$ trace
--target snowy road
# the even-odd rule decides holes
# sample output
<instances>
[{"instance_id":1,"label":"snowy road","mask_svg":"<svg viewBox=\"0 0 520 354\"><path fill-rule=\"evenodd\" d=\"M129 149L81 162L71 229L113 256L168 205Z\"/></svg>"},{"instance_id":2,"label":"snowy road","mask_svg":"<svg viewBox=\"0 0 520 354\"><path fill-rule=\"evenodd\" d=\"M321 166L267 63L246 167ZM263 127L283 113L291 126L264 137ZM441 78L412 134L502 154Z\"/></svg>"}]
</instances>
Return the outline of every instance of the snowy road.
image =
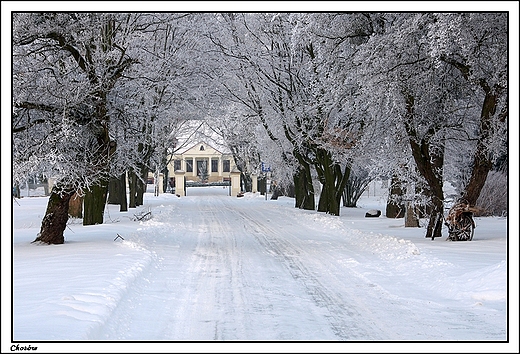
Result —
<instances>
[{"instance_id":1,"label":"snowy road","mask_svg":"<svg viewBox=\"0 0 520 354\"><path fill-rule=\"evenodd\" d=\"M410 271L391 267L416 267L418 273L443 262L418 253L413 244L396 240L392 256L401 258L397 264L384 253L375 258L366 234L345 228L334 217L278 207L268 200L264 205L222 195L186 198L182 202L154 208L154 219L144 222L131 241L151 251L153 259L140 277L130 285L109 318L89 333L89 339L116 340L186 340L190 341L237 340L332 340L337 341L362 340L444 340L457 339L482 340L483 327L496 327L496 320L488 311L468 310L469 305L462 300L453 300L453 306L446 307L446 299L441 304L435 301L436 293L423 285L411 283L406 276ZM504 338L504 326L499 326L496 338ZM323 219L330 220L331 226L323 229ZM407 293L425 295L408 297ZM321 218L320 223L313 222L313 218Z\"/></svg>"}]
</instances>

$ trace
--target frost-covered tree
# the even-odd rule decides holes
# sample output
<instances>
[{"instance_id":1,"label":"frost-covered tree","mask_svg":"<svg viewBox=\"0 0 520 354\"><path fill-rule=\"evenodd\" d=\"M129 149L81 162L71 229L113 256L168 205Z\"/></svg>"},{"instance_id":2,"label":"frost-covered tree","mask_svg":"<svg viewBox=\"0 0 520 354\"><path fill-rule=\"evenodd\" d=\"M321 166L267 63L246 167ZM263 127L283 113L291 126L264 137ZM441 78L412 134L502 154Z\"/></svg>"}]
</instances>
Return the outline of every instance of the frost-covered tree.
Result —
<instances>
[{"instance_id":1,"label":"frost-covered tree","mask_svg":"<svg viewBox=\"0 0 520 354\"><path fill-rule=\"evenodd\" d=\"M427 188L425 190L432 206L426 237L441 237L443 209L443 173L446 133L447 128L455 117L458 107L455 100L458 92L453 74L444 66L437 66L426 50L427 27L431 20L431 14L391 14L386 16L386 20L389 24L381 34L373 37L359 54L360 67L366 67L365 95L383 99L381 106L372 106L373 114L380 115L379 109L383 109L384 114L397 122L405 134L409 149L421 178L425 180ZM409 192L415 189L413 182L409 181L405 189Z\"/></svg>"},{"instance_id":2,"label":"frost-covered tree","mask_svg":"<svg viewBox=\"0 0 520 354\"><path fill-rule=\"evenodd\" d=\"M215 17L214 27L208 26L209 30L207 36L215 48L222 54L220 67L217 77L212 76L216 83L217 90L230 108L222 114L227 117L233 112L234 119L240 119L240 124L225 124L221 127L226 130L222 135L233 136L255 136L258 143L256 149L259 153L258 159L270 164L277 180L283 184L295 182L296 187L296 207L315 210L314 194L312 188L312 179L310 175L310 164L302 159L298 162L293 156L294 149L284 136L283 125L276 107L273 107L272 97L278 78L273 83L265 74L276 70L270 52L266 52L266 48L272 47L272 43L266 46L262 41L272 42L260 26L265 23L266 14L223 14ZM251 150L251 139L245 144L240 142L241 150ZM295 176L290 178L288 183L287 175ZM237 165L241 165L241 161L237 161ZM259 165L253 168L259 169Z\"/></svg>"},{"instance_id":3,"label":"frost-covered tree","mask_svg":"<svg viewBox=\"0 0 520 354\"><path fill-rule=\"evenodd\" d=\"M380 150L374 146L374 140L365 139L366 135L374 131L373 124L360 98L361 86L360 73L353 60L354 55L365 42L374 34L380 31L380 15L359 13L347 14L321 13L323 14L298 14L293 16L294 27L292 40L293 50L302 53L303 63L302 68L297 77L302 84L297 101L303 103L297 107L302 111L297 115L305 121L302 131L303 139L313 153L313 162L322 186L318 209L339 216L340 198L344 193L354 158L364 156L369 159L370 154Z\"/></svg>"},{"instance_id":4,"label":"frost-covered tree","mask_svg":"<svg viewBox=\"0 0 520 354\"><path fill-rule=\"evenodd\" d=\"M443 47L438 43L433 43L432 38L441 38L439 26L450 32L447 26L451 14L411 14L385 14L385 30L379 35L373 36L359 54L359 66L368 69L363 75L366 79L365 90L366 97L371 97L380 104L372 106L372 114L380 115L382 110L387 117L399 123L406 134L409 148L419 174L425 185L421 192L429 199L429 221L426 237L441 237L443 202L443 176L447 146L471 146L473 139L486 141L489 145L497 139L489 139L490 131L485 124L479 129L474 129L481 119L476 114L475 93L462 70L437 49ZM479 21L481 27L497 27L497 18L482 16ZM481 166L482 154L476 154L481 157L475 160L475 166ZM478 52L477 47L473 46L473 53ZM500 60L495 60L494 65L499 65ZM496 123L494 127L505 128ZM483 40L487 36L479 36Z\"/></svg>"},{"instance_id":5,"label":"frost-covered tree","mask_svg":"<svg viewBox=\"0 0 520 354\"><path fill-rule=\"evenodd\" d=\"M148 172L153 171L157 190L158 174L167 170L168 158L176 149L177 137L182 134L186 122L192 119L200 119L200 111L194 103L197 99L199 85L201 81L200 74L201 63L198 58L197 38L192 29L197 27L197 15L173 13L146 14L143 20L143 39L138 52L140 59L126 74L123 82L113 93L112 105L113 125L119 148L116 152L117 159L113 167L115 175L128 173L130 192L130 207L142 206Z\"/></svg>"},{"instance_id":6,"label":"frost-covered tree","mask_svg":"<svg viewBox=\"0 0 520 354\"><path fill-rule=\"evenodd\" d=\"M502 156L507 147L508 91L508 13L478 13L461 13L435 14L432 20L428 25L428 46L431 54L439 63L444 63L450 66L460 74L467 83L465 87L465 97L477 112L471 112L471 120L474 124L473 129L464 131L468 134L466 141L476 140L476 144L472 147L470 155L472 160L468 167L471 172L462 192L463 197L472 205L476 204L489 172L498 158Z\"/></svg>"},{"instance_id":7,"label":"frost-covered tree","mask_svg":"<svg viewBox=\"0 0 520 354\"><path fill-rule=\"evenodd\" d=\"M135 63L135 58L128 56L126 51L131 15L72 13L13 13L13 144L15 176L20 177L27 174L27 168L36 169L57 180L51 193L48 206L37 241L48 243L63 243L63 232L68 216L68 201L77 190L87 190L93 194L92 207L103 203L103 186L108 177L109 165L115 146L109 134L108 95L128 68ZM94 215L86 208L85 215Z\"/></svg>"},{"instance_id":8,"label":"frost-covered tree","mask_svg":"<svg viewBox=\"0 0 520 354\"><path fill-rule=\"evenodd\" d=\"M284 162L289 165L288 160L296 161L294 176L296 206L314 210L313 169L322 185L318 210L339 216L340 199L350 170L349 151L362 133L362 117L349 103L356 88L350 85L349 70L349 57L357 44L368 38L373 28L370 17L360 15L308 14L234 14L226 16L229 32L224 39L217 38L214 42L226 56L235 62L242 78L242 90L229 90L235 98L244 103L258 118L270 139L281 147L286 145L280 141L289 142L290 149L283 152L293 157Z\"/></svg>"},{"instance_id":9,"label":"frost-covered tree","mask_svg":"<svg viewBox=\"0 0 520 354\"><path fill-rule=\"evenodd\" d=\"M56 179L42 227L36 241L47 243L63 243L63 231L66 225L68 200L77 191L85 192L85 211L84 224L102 223L109 176L121 176L125 167L143 172L142 165L151 161L154 154L164 154L165 147L170 146L176 123L191 115L187 111L180 113L185 97L178 93L187 92L183 86L186 76L191 76L188 55L193 56L192 48L181 50L191 42L186 39L189 28L174 25L186 15L179 14L71 13L22 13L13 15L13 131L14 179L21 180L30 173L41 172ZM161 165L157 157L154 167ZM172 105L179 110L171 110Z\"/></svg>"}]
</instances>

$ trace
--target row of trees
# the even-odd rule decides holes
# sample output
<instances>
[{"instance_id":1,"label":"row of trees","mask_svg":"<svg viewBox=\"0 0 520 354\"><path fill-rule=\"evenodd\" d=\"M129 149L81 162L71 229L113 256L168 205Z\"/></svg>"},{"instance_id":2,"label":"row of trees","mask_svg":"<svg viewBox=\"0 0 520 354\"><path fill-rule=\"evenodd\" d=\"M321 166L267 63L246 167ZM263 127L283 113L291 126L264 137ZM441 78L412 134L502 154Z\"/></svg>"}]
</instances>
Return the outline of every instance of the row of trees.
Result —
<instances>
[{"instance_id":1,"label":"row of trees","mask_svg":"<svg viewBox=\"0 0 520 354\"><path fill-rule=\"evenodd\" d=\"M476 203L490 170L507 156L508 82L508 13L211 13L181 14L13 13L13 178L16 185L35 172L57 177L37 241L62 244L70 197L79 192L84 198L84 224L101 223L110 179L118 191L125 191L124 175L131 181L130 205L134 207L138 182L150 171L161 172L167 162L167 153L175 150L175 139L191 119L205 119L227 142L243 175L258 173L260 161L268 162L276 172L279 185L294 188L295 207L340 215L342 197L351 204L344 192L380 175L393 180L392 191L406 190L409 199L426 201L429 220L426 237L440 237L444 202L443 183L448 180L458 183L459 190L472 205Z\"/></svg>"},{"instance_id":2,"label":"row of trees","mask_svg":"<svg viewBox=\"0 0 520 354\"><path fill-rule=\"evenodd\" d=\"M64 13L13 13L13 184L19 184L28 176L38 172L56 179L37 241L48 243L63 243L63 234L68 218L68 206L71 198L77 194L84 200L83 225L102 223L109 183L118 181L128 175L130 190L130 208L142 204L143 185L149 170L156 171L165 168L165 150L175 148L175 139L187 120L200 115L193 103L197 98L191 95L188 87L198 74L192 61L197 57L195 37L189 35L193 17L183 14ZM126 204L126 183L115 183L114 190L123 189L121 206Z\"/></svg>"},{"instance_id":3,"label":"row of trees","mask_svg":"<svg viewBox=\"0 0 520 354\"><path fill-rule=\"evenodd\" d=\"M315 209L316 179L320 182L318 210L339 216L341 196L364 175L390 176L394 182L393 189L407 192L407 198L424 203L429 220L426 237L440 237L444 205L443 185L446 180L457 181L462 196L475 205L489 173L496 161L507 157L508 73L508 26L506 13L380 13L349 13L285 14L224 14L216 16L219 29L213 26L207 36L218 49L227 65L220 83L227 98L233 101L233 111L229 113L229 120L248 120L247 128L236 143L241 144L244 140L261 150L261 156L272 156L278 171L284 170L296 188L296 207ZM261 147L278 150L276 154ZM253 134L251 127L260 127Z\"/></svg>"}]
</instances>

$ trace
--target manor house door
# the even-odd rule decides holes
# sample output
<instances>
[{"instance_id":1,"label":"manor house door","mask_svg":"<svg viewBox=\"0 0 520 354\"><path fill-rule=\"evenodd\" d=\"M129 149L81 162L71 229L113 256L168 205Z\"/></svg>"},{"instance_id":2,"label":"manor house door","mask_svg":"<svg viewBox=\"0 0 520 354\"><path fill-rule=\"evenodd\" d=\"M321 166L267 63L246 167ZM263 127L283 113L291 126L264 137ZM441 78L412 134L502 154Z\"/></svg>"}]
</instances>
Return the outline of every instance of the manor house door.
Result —
<instances>
[{"instance_id":1,"label":"manor house door","mask_svg":"<svg viewBox=\"0 0 520 354\"><path fill-rule=\"evenodd\" d=\"M208 165L207 160L197 160L196 163L197 169L196 174L204 180L206 180L207 179L209 174L208 171Z\"/></svg>"}]
</instances>

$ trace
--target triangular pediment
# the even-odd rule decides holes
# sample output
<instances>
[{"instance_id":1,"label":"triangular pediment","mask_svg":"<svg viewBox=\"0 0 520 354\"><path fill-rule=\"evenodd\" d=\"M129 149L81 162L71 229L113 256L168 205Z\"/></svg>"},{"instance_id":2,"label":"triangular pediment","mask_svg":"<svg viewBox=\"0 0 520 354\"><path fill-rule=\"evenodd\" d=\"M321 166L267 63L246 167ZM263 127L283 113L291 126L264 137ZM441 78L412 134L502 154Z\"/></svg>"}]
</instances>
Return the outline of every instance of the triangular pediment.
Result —
<instances>
[{"instance_id":1,"label":"triangular pediment","mask_svg":"<svg viewBox=\"0 0 520 354\"><path fill-rule=\"evenodd\" d=\"M178 155L182 154L183 155L199 155L203 156L212 155L221 155L226 154L221 151L215 148L209 144L201 141L195 144L189 146L181 151L177 151L176 154Z\"/></svg>"}]
</instances>

